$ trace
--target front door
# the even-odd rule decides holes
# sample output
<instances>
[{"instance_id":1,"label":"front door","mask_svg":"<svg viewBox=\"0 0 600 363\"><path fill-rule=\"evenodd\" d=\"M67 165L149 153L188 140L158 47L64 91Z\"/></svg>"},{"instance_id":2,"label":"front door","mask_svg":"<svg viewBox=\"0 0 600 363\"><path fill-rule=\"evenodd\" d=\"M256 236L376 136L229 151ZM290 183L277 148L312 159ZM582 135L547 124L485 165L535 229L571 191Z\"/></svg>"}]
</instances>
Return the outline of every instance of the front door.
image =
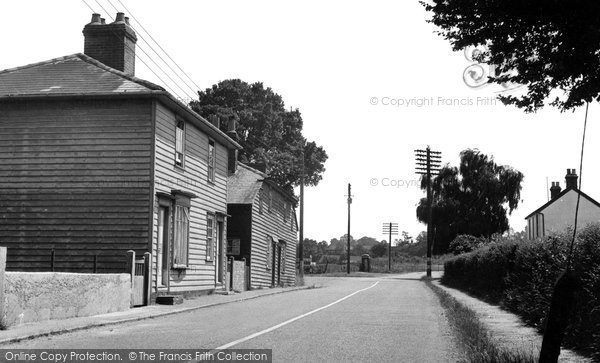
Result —
<instances>
[{"instance_id":1,"label":"front door","mask_svg":"<svg viewBox=\"0 0 600 363\"><path fill-rule=\"evenodd\" d=\"M274 240L271 239L271 248L272 254L271 252L272 258L271 269L272 273L271 280L271 285L274 286L276 285L276 248L277 246Z\"/></svg>"},{"instance_id":2,"label":"front door","mask_svg":"<svg viewBox=\"0 0 600 363\"><path fill-rule=\"evenodd\" d=\"M223 277L223 247L224 223L222 220L217 222L217 241L216 246L217 250L216 253L215 270L215 274L216 282L221 284L224 282Z\"/></svg>"},{"instance_id":3,"label":"front door","mask_svg":"<svg viewBox=\"0 0 600 363\"><path fill-rule=\"evenodd\" d=\"M158 260L160 264L160 267L157 272L158 274L158 280L162 286L168 286L169 268L169 252L170 252L168 235L169 231L169 208L160 205L158 212L158 233L157 237L158 241Z\"/></svg>"},{"instance_id":4,"label":"front door","mask_svg":"<svg viewBox=\"0 0 600 363\"><path fill-rule=\"evenodd\" d=\"M281 262L282 246L283 245L279 244L277 246L277 285L280 285L281 283Z\"/></svg>"}]
</instances>

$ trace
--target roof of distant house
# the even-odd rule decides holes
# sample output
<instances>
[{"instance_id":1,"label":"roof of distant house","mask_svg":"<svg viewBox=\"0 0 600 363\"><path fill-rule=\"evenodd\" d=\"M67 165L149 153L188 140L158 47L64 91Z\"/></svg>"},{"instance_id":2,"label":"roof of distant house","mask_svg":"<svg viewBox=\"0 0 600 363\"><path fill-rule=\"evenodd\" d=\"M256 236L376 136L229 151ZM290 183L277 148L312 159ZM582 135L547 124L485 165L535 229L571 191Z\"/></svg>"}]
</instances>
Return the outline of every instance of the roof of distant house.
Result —
<instances>
[{"instance_id":1,"label":"roof of distant house","mask_svg":"<svg viewBox=\"0 0 600 363\"><path fill-rule=\"evenodd\" d=\"M568 188L564 190L553 199L552 199L525 217L525 219L527 219L532 216L539 213L546 208L557 201L569 192L574 191L579 194L593 204L600 208L600 203L595 200L585 193L576 188Z\"/></svg>"},{"instance_id":2,"label":"roof of distant house","mask_svg":"<svg viewBox=\"0 0 600 363\"><path fill-rule=\"evenodd\" d=\"M169 106L176 109L185 116L192 120L200 129L213 135L218 141L231 148L242 148L239 144L229 137L215 126L192 110L160 86L110 67L82 53L77 53L71 55L10 69L0 71L0 100L42 99L61 97L66 98L89 97L103 98L118 97L156 97Z\"/></svg>"},{"instance_id":3,"label":"roof of distant house","mask_svg":"<svg viewBox=\"0 0 600 363\"><path fill-rule=\"evenodd\" d=\"M268 180L268 175L243 163L238 162L236 172L232 175L228 177L227 184L228 193L227 198L227 204L252 204L256 196L260 190L263 183L267 183L280 193L284 197L294 202L297 200L295 198L286 193L273 182Z\"/></svg>"}]
</instances>

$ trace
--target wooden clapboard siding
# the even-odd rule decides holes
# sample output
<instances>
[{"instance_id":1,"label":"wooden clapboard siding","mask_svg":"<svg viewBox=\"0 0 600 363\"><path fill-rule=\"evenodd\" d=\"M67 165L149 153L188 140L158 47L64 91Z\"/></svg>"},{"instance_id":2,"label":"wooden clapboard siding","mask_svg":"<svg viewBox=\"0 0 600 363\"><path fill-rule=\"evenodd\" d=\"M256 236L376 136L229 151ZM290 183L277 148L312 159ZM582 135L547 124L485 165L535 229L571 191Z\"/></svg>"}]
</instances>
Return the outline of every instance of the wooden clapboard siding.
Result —
<instances>
[{"instance_id":1,"label":"wooden clapboard siding","mask_svg":"<svg viewBox=\"0 0 600 363\"><path fill-rule=\"evenodd\" d=\"M162 104L157 102L155 112L155 166L154 175L156 192L170 193L177 189L195 194L197 198L192 199L190 211L190 226L188 260L188 268L184 270L171 270L170 292L182 292L196 290L206 290L215 288L215 267L216 261L206 261L206 217L208 211L212 213L219 212L225 214L227 210L226 197L226 186L228 149L215 141L216 158L215 183L209 183L207 179L208 150L209 136L197 128L190 122L185 123L184 169L174 166L176 114ZM153 267L153 287L157 286L157 269L161 267L157 260L159 253L157 241L158 209L158 201L155 197L154 210L152 259ZM158 284L158 292L165 290ZM171 229L170 234L172 239L173 233Z\"/></svg>"},{"instance_id":2,"label":"wooden clapboard siding","mask_svg":"<svg viewBox=\"0 0 600 363\"><path fill-rule=\"evenodd\" d=\"M51 250L55 249L55 271L91 272L96 257L98 272L119 272L124 270L126 251L132 249L141 254L148 249L149 234L152 133L151 101L137 100L123 100L87 101L82 99L68 101L0 102L0 245L8 247L7 269L11 270L49 271Z\"/></svg>"},{"instance_id":3,"label":"wooden clapboard siding","mask_svg":"<svg viewBox=\"0 0 600 363\"><path fill-rule=\"evenodd\" d=\"M293 285L295 282L295 268L297 237L297 226L295 220L295 212L290 212L291 216L284 222L283 215L284 211L283 204L283 196L276 191L272 189L273 201L273 205L269 213L267 203L263 204L263 210L262 215L259 211L260 207L261 192L265 195L270 186L263 183L261 190L255 197L252 207L251 269L251 287L264 287L271 286L271 277L272 270L266 268L267 264L267 236L271 236L276 243L282 240L286 242L285 272L281 272L281 282L287 285ZM277 271L277 264L271 267Z\"/></svg>"}]
</instances>

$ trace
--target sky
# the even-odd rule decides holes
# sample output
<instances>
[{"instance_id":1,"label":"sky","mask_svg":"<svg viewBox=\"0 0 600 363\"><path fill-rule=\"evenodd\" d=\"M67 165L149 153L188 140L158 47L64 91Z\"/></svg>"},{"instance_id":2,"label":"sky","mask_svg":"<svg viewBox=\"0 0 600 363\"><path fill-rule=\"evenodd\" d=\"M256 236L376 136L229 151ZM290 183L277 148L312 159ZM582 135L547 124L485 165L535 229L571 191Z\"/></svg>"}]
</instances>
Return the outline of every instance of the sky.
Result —
<instances>
[{"instance_id":1,"label":"sky","mask_svg":"<svg viewBox=\"0 0 600 363\"><path fill-rule=\"evenodd\" d=\"M347 184L352 183L352 235L356 238L368 236L384 240L381 225L386 222L399 223L399 229L415 236L427 227L416 220L415 208L423 193L418 187L418 175L414 174L414 150L427 147L442 152L442 162L457 166L461 149L474 148L494 157L496 163L513 167L525 174L519 207L509 218L511 226L516 231L525 229L524 217L547 201L547 182L560 181L563 187L567 167L578 169L584 109L563 113L550 107L531 115L494 100L502 88L493 86L471 88L463 80L464 69L472 65L463 52L454 52L447 41L437 35L422 6L416 0L350 1L188 1L86 0L87 4L110 22L116 12L112 5L130 17L140 39L140 23L192 80L187 84L205 89L224 79L239 78L248 82L260 81L282 96L287 107L297 108L302 112L305 136L323 146L329 155L323 179L318 186L305 188L305 237L321 241L342 236L347 230ZM11 68L83 51L83 26L91 20L92 11L82 0L20 1L3 2L0 6L0 69ZM593 198L600 199L600 177L595 158L600 152L599 106L594 104L590 106L582 189ZM140 61L136 62L136 76L171 88L183 98L190 97L174 84L146 59L162 80ZM147 44L138 38L138 55L140 47L153 56ZM142 32L147 42L152 40Z\"/></svg>"}]
</instances>

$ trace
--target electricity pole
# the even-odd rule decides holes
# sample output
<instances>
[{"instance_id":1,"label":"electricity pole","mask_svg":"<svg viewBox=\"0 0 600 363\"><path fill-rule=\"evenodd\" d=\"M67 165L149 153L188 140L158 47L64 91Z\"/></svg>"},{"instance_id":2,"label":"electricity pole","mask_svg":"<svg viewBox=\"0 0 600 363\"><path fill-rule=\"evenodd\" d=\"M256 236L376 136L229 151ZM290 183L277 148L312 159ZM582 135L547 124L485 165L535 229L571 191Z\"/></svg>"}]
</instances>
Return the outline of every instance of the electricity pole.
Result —
<instances>
[{"instance_id":1,"label":"electricity pole","mask_svg":"<svg viewBox=\"0 0 600 363\"><path fill-rule=\"evenodd\" d=\"M304 275L304 265L303 248L303 244L304 236L303 238L304 224L304 166L303 164L301 179L300 177L300 206L299 215L300 213L299 220L300 224L299 229L299 247L298 251L300 256L299 270L300 268L299 274L302 279ZM302 163L304 164L304 159Z\"/></svg>"},{"instance_id":2,"label":"electricity pole","mask_svg":"<svg viewBox=\"0 0 600 363\"><path fill-rule=\"evenodd\" d=\"M347 274L350 274L350 234L351 218L351 214L350 214L352 199L351 189L351 185L352 184L348 183L348 193L347 197L348 209L348 214L347 235Z\"/></svg>"},{"instance_id":3,"label":"electricity pole","mask_svg":"<svg viewBox=\"0 0 600 363\"><path fill-rule=\"evenodd\" d=\"M431 187L432 175L438 175L441 163L441 152L433 151L427 146L426 150L415 150L416 162L416 173L422 175L426 178L427 188L427 206L428 210L427 225L427 277L431 277L431 263L433 244L433 225L432 218L433 196Z\"/></svg>"},{"instance_id":4,"label":"electricity pole","mask_svg":"<svg viewBox=\"0 0 600 363\"><path fill-rule=\"evenodd\" d=\"M383 233L389 235L388 244L388 272L391 272L391 253L392 235L398 235L398 223L394 223L390 222L388 223L384 223L383 226Z\"/></svg>"}]
</instances>

